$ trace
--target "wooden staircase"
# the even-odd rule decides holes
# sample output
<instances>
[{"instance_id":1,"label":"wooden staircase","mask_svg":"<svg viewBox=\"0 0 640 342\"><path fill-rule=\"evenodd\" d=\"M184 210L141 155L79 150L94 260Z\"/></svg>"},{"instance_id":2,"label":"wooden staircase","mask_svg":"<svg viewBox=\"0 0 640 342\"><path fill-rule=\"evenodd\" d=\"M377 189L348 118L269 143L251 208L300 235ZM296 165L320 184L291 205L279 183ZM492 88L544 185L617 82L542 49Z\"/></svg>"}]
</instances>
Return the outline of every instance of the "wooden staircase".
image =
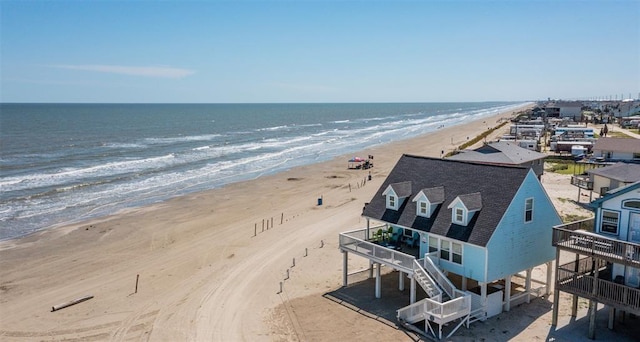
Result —
<instances>
[{"instance_id":1,"label":"wooden staircase","mask_svg":"<svg viewBox=\"0 0 640 342\"><path fill-rule=\"evenodd\" d=\"M450 337L459 327L466 323L468 328L471 310L471 296L457 289L434 263L431 259L427 257L421 260L424 262L422 266L418 259L414 261L413 270L413 276L416 281L425 291L428 297L422 300L412 304L397 311L398 320L404 325L417 323L423 321L425 322L425 332L430 333L435 337L442 339L442 328L449 323L458 320L458 323L446 337ZM432 323L437 325L438 332L435 331Z\"/></svg>"}]
</instances>

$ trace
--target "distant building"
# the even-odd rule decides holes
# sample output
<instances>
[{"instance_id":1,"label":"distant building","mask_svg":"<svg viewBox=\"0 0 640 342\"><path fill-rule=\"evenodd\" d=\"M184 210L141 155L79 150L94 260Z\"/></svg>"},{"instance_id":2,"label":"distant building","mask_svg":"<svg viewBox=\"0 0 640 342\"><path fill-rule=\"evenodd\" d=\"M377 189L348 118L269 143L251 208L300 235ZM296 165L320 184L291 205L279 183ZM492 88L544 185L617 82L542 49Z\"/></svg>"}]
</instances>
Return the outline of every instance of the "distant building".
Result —
<instances>
[{"instance_id":1,"label":"distant building","mask_svg":"<svg viewBox=\"0 0 640 342\"><path fill-rule=\"evenodd\" d=\"M475 162L496 165L505 165L520 166L528 168L532 168L539 180L544 172L544 159L547 155L521 147L516 142L506 141L501 141L499 142L492 142L473 150L464 150L457 154L447 158L453 160Z\"/></svg>"},{"instance_id":2,"label":"distant building","mask_svg":"<svg viewBox=\"0 0 640 342\"><path fill-rule=\"evenodd\" d=\"M595 143L592 149L593 153L593 157L600 157L607 160L618 161L629 161L640 162L640 139L621 138L601 137Z\"/></svg>"},{"instance_id":3,"label":"distant building","mask_svg":"<svg viewBox=\"0 0 640 342\"><path fill-rule=\"evenodd\" d=\"M635 164L620 162L615 164L599 168L588 170L586 175L574 175L571 180L572 184L577 186L582 189L594 191L602 196L608 191L640 181L640 164Z\"/></svg>"},{"instance_id":4,"label":"distant building","mask_svg":"<svg viewBox=\"0 0 640 342\"><path fill-rule=\"evenodd\" d=\"M546 116L549 118L568 118L575 119L575 121L579 121L581 118L581 114L583 103L579 102L557 101L559 102L552 102L546 105L545 108Z\"/></svg>"}]
</instances>

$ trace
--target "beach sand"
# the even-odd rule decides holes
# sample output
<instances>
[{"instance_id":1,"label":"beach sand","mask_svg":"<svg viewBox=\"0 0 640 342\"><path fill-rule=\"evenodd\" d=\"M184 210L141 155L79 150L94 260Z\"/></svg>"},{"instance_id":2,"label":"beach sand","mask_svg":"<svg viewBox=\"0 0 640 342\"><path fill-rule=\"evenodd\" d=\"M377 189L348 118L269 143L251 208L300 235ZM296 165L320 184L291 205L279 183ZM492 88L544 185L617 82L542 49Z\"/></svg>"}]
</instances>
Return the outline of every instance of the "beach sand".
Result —
<instances>
[{"instance_id":1,"label":"beach sand","mask_svg":"<svg viewBox=\"0 0 640 342\"><path fill-rule=\"evenodd\" d=\"M364 203L369 201L402 153L437 157L511 115L512 111L471 123L439 130L431 134L366 150L361 155L374 155L374 168L370 170L347 170L347 155L327 162L306 166L209 191L185 196L147 207L132 209L109 217L40 232L21 239L0 242L0 341L104 341L261 341L410 340L415 336L398 329L393 321L387 321L337 302L325 295L340 290L342 283L342 256L338 249L338 233L363 227L365 222L360 215ZM550 332L550 301L547 297L517 308L523 315L500 315L502 321L490 320L464 328L452 339L467 340L546 339ZM87 295L94 295L90 300L53 312L51 307ZM350 257L350 270L365 269L369 264L364 258ZM570 304L564 303L560 322L566 325ZM509 334L503 333L499 323L510 322ZM489 139L502 135L503 131L496 131ZM575 333L585 337L585 329ZM371 170L372 181L366 181ZM374 300L372 286L369 295Z\"/></svg>"}]
</instances>

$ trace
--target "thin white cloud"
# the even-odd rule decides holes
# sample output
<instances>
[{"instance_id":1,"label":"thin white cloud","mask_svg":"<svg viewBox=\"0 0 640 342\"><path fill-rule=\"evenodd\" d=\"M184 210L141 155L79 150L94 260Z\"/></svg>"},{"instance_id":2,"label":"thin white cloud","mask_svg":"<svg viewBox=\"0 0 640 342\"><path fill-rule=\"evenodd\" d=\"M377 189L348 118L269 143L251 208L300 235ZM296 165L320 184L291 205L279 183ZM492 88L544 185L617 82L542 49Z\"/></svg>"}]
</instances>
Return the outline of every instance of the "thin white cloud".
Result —
<instances>
[{"instance_id":1,"label":"thin white cloud","mask_svg":"<svg viewBox=\"0 0 640 342\"><path fill-rule=\"evenodd\" d=\"M183 78L195 73L194 70L179 68L156 66L129 66L107 65L54 65L53 67L57 68L73 70L90 71L108 73L127 75L148 77L169 78Z\"/></svg>"}]
</instances>

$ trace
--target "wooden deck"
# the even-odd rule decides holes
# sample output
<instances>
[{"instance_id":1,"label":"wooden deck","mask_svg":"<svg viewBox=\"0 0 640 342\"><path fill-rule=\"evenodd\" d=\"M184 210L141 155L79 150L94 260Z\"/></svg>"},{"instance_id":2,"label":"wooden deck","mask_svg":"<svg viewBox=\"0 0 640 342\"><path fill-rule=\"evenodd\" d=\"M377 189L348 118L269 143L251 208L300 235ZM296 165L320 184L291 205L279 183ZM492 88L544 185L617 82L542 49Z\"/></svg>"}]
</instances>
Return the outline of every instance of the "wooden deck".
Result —
<instances>
[{"instance_id":1,"label":"wooden deck","mask_svg":"<svg viewBox=\"0 0 640 342\"><path fill-rule=\"evenodd\" d=\"M614 239L593 233L593 218L553 227L553 237L552 244L558 248L571 252L583 255L587 255L606 260L610 262L640 268L640 244Z\"/></svg>"},{"instance_id":2,"label":"wooden deck","mask_svg":"<svg viewBox=\"0 0 640 342\"><path fill-rule=\"evenodd\" d=\"M593 218L566 224L553 227L553 245L561 250L576 253L577 257L582 255L587 257L566 264L557 266L556 286L558 290L567 292L588 299L596 301L640 316L640 289L613 282L602 275L607 273L606 267L608 263L615 263L640 268L640 244L613 239L593 233Z\"/></svg>"}]
</instances>

